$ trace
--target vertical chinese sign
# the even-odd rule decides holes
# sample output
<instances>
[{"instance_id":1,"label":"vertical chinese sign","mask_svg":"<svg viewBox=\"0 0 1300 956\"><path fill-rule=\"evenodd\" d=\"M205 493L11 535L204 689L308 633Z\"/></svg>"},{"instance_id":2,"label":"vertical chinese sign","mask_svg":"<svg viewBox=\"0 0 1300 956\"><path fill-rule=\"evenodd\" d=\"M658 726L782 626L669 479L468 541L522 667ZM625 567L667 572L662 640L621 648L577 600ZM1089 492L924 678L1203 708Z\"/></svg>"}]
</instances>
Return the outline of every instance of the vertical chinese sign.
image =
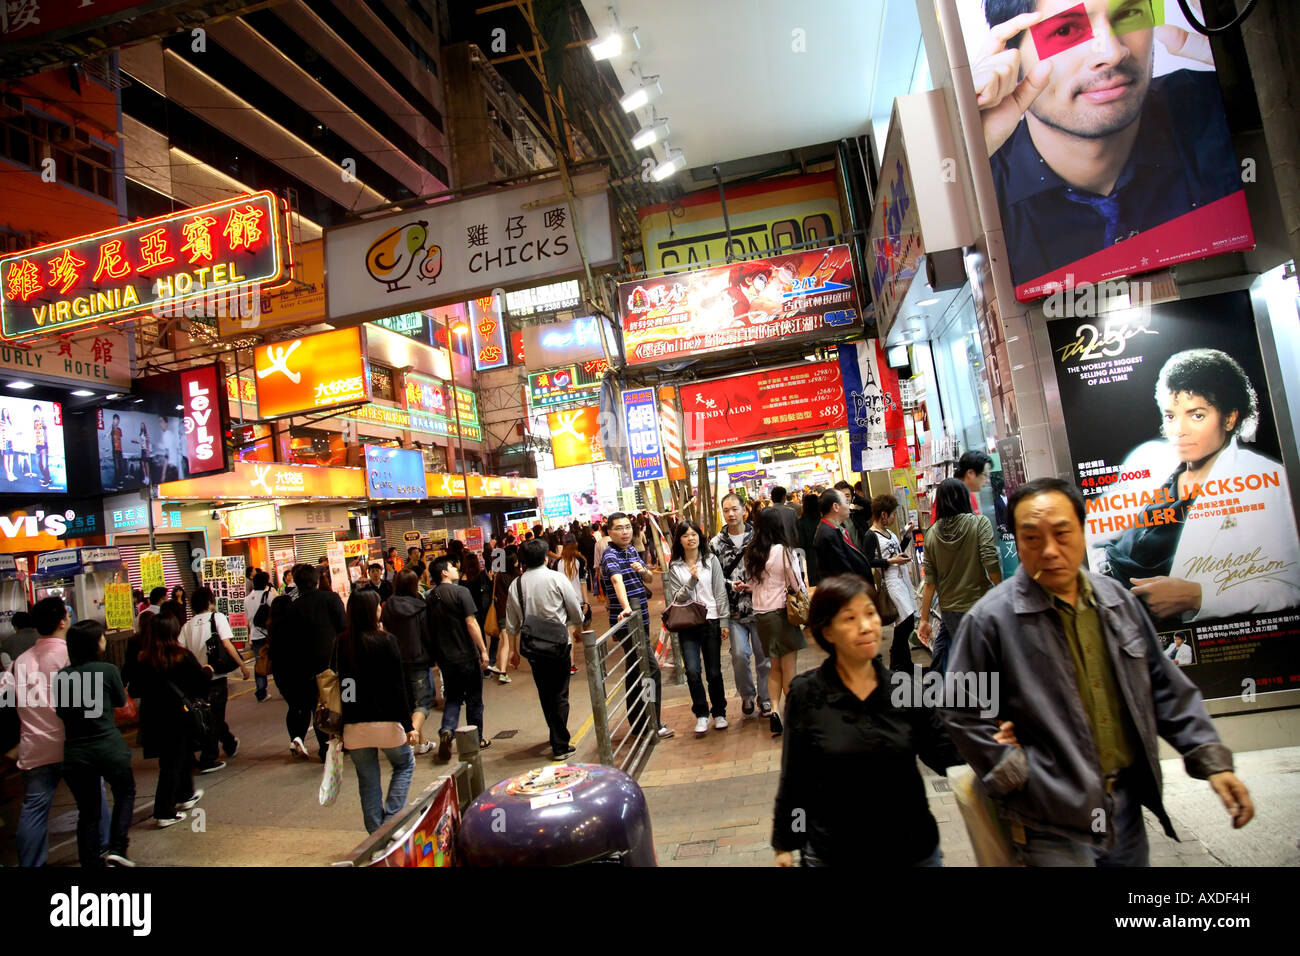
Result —
<instances>
[{"instance_id":1,"label":"vertical chinese sign","mask_svg":"<svg viewBox=\"0 0 1300 956\"><path fill-rule=\"evenodd\" d=\"M662 479L666 477L663 461L658 423L658 404L652 387L623 391L622 396L632 469L633 480L638 482Z\"/></svg>"}]
</instances>

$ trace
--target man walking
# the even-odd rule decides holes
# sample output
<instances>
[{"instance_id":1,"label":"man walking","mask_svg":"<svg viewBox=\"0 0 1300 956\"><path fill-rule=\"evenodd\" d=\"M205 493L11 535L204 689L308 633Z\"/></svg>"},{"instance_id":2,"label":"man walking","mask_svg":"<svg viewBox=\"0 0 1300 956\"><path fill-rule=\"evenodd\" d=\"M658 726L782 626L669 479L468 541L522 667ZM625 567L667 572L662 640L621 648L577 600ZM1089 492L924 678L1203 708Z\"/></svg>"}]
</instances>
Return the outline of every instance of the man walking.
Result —
<instances>
[{"instance_id":1,"label":"man walking","mask_svg":"<svg viewBox=\"0 0 1300 956\"><path fill-rule=\"evenodd\" d=\"M277 595L275 591L270 585L270 574L258 569L252 576L252 588L244 599L244 607L249 629L250 642L255 666L262 649L266 645L268 634L265 625L270 613L270 604ZM255 672L255 697L259 703L265 701L268 695L268 683L266 674Z\"/></svg>"},{"instance_id":2,"label":"man walking","mask_svg":"<svg viewBox=\"0 0 1300 956\"><path fill-rule=\"evenodd\" d=\"M193 653L200 664L209 664L209 643L218 645L222 666L213 665L207 699L211 709L214 731L201 749L197 771L202 774L210 773L223 769L226 762L218 760L218 742L228 758L236 756L240 740L233 735L226 721L226 712L228 700L228 672L237 668L245 680L250 673L233 645L233 632L227 616L216 612L214 592L209 588L201 587L195 591L191 601L193 614L183 627L179 636L180 643Z\"/></svg>"},{"instance_id":3,"label":"man walking","mask_svg":"<svg viewBox=\"0 0 1300 956\"><path fill-rule=\"evenodd\" d=\"M769 719L773 713L767 684L771 664L755 634L751 592L738 590L733 586L743 574L743 553L752 536L752 528L745 522L743 504L736 494L727 494L722 501L722 513L726 526L709 543L709 548L721 563L730 606L730 650L736 687L742 702L742 713L745 719L754 717L756 697L762 718Z\"/></svg>"},{"instance_id":4,"label":"man walking","mask_svg":"<svg viewBox=\"0 0 1300 956\"><path fill-rule=\"evenodd\" d=\"M901 554L888 560L880 557L876 536L872 533L865 536L866 551L859 549L850 539L845 527L850 510L842 491L832 489L824 492L818 497L822 518L814 537L814 547L817 553L821 579L843 574L855 574L873 583L873 569L886 570L893 564L906 564L909 560Z\"/></svg>"},{"instance_id":5,"label":"man walking","mask_svg":"<svg viewBox=\"0 0 1300 956\"><path fill-rule=\"evenodd\" d=\"M609 622L612 627L627 618L633 618L621 642L626 659L630 660L639 643L642 663L628 668L625 683L627 715L630 726L635 727L642 716L646 691L653 693L654 719L659 739L671 738L675 733L661 721L661 674L650 639L648 586L653 580L652 575L641 562L639 554L631 547L633 532L631 519L626 513L616 512L609 516L607 527L609 542L601 558L601 578L608 599Z\"/></svg>"},{"instance_id":6,"label":"man walking","mask_svg":"<svg viewBox=\"0 0 1300 956\"><path fill-rule=\"evenodd\" d=\"M474 600L468 589L459 586L459 571L446 555L434 560L430 573L436 584L426 595L431 645L434 649L443 680L445 702L437 755L440 761L449 761L454 732L458 726L462 704L466 709L468 722L478 729L481 750L491 745L485 734L482 671L489 663L488 651L478 624Z\"/></svg>"},{"instance_id":7,"label":"man walking","mask_svg":"<svg viewBox=\"0 0 1300 956\"><path fill-rule=\"evenodd\" d=\"M1039 478L1018 487L1009 500L1009 520L1021 563L1015 575L986 593L963 618L952 653L950 673L1000 676L1001 701L995 721L980 715L981 703L948 701L942 716L955 743L1011 825L1013 845L1022 862L1031 866L1147 866L1149 853L1142 806L1150 808L1171 838L1176 838L1163 805L1158 735L1181 753L1189 776L1208 780L1240 829L1255 813L1248 791L1233 772L1232 753L1221 742L1195 686L1162 651L1143 603L1111 578L1083 570L1085 503L1075 486L1055 478ZM1021 744L1005 742L998 725L1010 721Z\"/></svg>"},{"instance_id":8,"label":"man walking","mask_svg":"<svg viewBox=\"0 0 1300 956\"><path fill-rule=\"evenodd\" d=\"M786 489L781 486L773 486L771 493L772 506L780 522L790 547L795 548L799 547L798 528L798 513L786 503L787 495Z\"/></svg>"},{"instance_id":9,"label":"man walking","mask_svg":"<svg viewBox=\"0 0 1300 956\"><path fill-rule=\"evenodd\" d=\"M506 630L512 642L511 665L519 665L521 631L525 620L557 623L575 633L581 626L583 618L579 600L571 582L563 573L546 568L547 548L545 541L532 540L520 547L519 558L524 573L510 585L507 600ZM567 724L569 713L570 652L551 660L530 659L531 670L549 732L553 761L563 761L574 753Z\"/></svg>"},{"instance_id":10,"label":"man walking","mask_svg":"<svg viewBox=\"0 0 1300 956\"><path fill-rule=\"evenodd\" d=\"M305 757L307 752L300 735L306 732L306 724L301 715L305 709L308 715L314 712L318 694L314 677L330 667L337 638L348 626L343 602L334 591L320 589L321 578L319 570L310 565L303 564L294 569L293 577L297 592L293 607L293 616L282 633L297 635L298 645L290 651L293 673L290 682L294 699L288 703L298 716L290 730L292 754ZM317 728L318 758L323 763L326 758L329 736ZM283 695L286 687L272 661L277 671L277 686ZM296 735L292 732L300 728L300 734Z\"/></svg>"},{"instance_id":11,"label":"man walking","mask_svg":"<svg viewBox=\"0 0 1300 956\"><path fill-rule=\"evenodd\" d=\"M368 567L368 576L365 580L358 583L354 588L354 593L358 591L371 590L375 591L379 596L381 603L385 602L393 595L393 586L389 581L384 579L384 565L379 562L371 562Z\"/></svg>"}]
</instances>

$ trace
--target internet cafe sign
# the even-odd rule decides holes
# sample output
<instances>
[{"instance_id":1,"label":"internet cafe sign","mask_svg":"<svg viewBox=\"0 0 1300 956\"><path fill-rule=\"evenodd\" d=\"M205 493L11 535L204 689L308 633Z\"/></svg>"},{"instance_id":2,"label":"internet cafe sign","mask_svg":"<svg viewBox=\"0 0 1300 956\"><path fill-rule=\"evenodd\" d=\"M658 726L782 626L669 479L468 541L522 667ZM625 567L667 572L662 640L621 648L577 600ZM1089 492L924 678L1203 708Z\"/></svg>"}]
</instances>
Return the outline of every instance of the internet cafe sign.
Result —
<instances>
[{"instance_id":1,"label":"internet cafe sign","mask_svg":"<svg viewBox=\"0 0 1300 956\"><path fill-rule=\"evenodd\" d=\"M270 191L264 191L28 250L0 258L0 337L11 340L65 331L82 326L108 322L149 311L172 313L189 300L254 287L274 287L290 280L288 242L282 203Z\"/></svg>"},{"instance_id":2,"label":"internet cafe sign","mask_svg":"<svg viewBox=\"0 0 1300 956\"><path fill-rule=\"evenodd\" d=\"M0 345L0 369L19 373L22 378L37 380L47 379L59 382L108 386L124 391L130 390L134 355L134 342L126 333L101 328L76 340L62 339L56 343L34 347L17 343Z\"/></svg>"},{"instance_id":3,"label":"internet cafe sign","mask_svg":"<svg viewBox=\"0 0 1300 956\"><path fill-rule=\"evenodd\" d=\"M579 274L584 269L578 243L592 267L612 264L618 256L611 202L604 173L594 172L575 177L573 214L558 178L431 206L424 206L328 229L324 235L327 285L327 319L332 324L366 321L416 309L475 299L499 287L520 286Z\"/></svg>"}]
</instances>

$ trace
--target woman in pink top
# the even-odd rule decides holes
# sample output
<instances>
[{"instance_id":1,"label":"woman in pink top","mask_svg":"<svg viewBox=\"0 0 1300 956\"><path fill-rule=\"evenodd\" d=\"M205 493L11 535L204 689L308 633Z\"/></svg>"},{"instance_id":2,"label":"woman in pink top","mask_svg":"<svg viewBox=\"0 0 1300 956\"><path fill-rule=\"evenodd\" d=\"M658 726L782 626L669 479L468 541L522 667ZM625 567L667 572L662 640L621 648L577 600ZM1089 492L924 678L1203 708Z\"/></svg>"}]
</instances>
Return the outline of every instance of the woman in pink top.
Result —
<instances>
[{"instance_id":1,"label":"woman in pink top","mask_svg":"<svg viewBox=\"0 0 1300 956\"><path fill-rule=\"evenodd\" d=\"M807 588L790 554L792 543L787 540L776 509L767 508L757 513L754 532L743 556L743 589L751 590L753 597L754 625L764 652L772 664L769 676L769 690L774 710L770 718L770 727L773 737L780 736L783 731L779 707L795 673L797 652L807 646L802 631L787 620L785 607L788 588L807 593Z\"/></svg>"}]
</instances>

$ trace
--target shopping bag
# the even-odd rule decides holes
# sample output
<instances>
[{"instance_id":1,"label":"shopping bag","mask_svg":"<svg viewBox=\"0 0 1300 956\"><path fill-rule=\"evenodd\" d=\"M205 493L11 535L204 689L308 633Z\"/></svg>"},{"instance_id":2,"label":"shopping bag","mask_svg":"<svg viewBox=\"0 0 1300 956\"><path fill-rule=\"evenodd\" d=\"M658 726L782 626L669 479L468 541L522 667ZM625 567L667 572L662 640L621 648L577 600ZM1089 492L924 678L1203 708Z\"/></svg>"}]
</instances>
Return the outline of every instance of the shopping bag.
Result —
<instances>
[{"instance_id":1,"label":"shopping bag","mask_svg":"<svg viewBox=\"0 0 1300 956\"><path fill-rule=\"evenodd\" d=\"M256 675L266 677L271 675L271 664L270 659L269 646L264 645L259 648L257 655L254 669Z\"/></svg>"},{"instance_id":2,"label":"shopping bag","mask_svg":"<svg viewBox=\"0 0 1300 956\"><path fill-rule=\"evenodd\" d=\"M337 798L340 789L343 770L343 747L341 738L335 737L329 741L322 779L319 789L318 798L321 806L331 806Z\"/></svg>"},{"instance_id":3,"label":"shopping bag","mask_svg":"<svg viewBox=\"0 0 1300 956\"><path fill-rule=\"evenodd\" d=\"M484 633L489 637L495 637L499 636L500 631L495 603L490 606L485 618L484 627Z\"/></svg>"},{"instance_id":4,"label":"shopping bag","mask_svg":"<svg viewBox=\"0 0 1300 956\"><path fill-rule=\"evenodd\" d=\"M138 719L139 714L137 700L128 696L126 704L122 707L114 708L115 723L120 724Z\"/></svg>"},{"instance_id":5,"label":"shopping bag","mask_svg":"<svg viewBox=\"0 0 1300 956\"><path fill-rule=\"evenodd\" d=\"M951 791L955 796L975 854L977 865L983 867L1008 867L1021 865L1013 849L1008 825L1001 818L978 777L969 765L961 765L948 768L947 775Z\"/></svg>"}]
</instances>

